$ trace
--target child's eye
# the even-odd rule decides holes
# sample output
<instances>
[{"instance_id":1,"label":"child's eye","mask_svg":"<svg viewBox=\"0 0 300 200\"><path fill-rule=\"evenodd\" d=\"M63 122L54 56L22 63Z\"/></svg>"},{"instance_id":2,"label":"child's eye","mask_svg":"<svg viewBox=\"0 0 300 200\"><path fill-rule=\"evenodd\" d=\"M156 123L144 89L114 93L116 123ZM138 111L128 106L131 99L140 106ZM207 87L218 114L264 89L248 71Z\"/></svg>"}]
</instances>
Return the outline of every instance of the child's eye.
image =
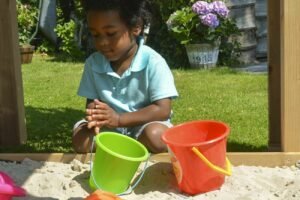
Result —
<instances>
[{"instance_id":1,"label":"child's eye","mask_svg":"<svg viewBox=\"0 0 300 200\"><path fill-rule=\"evenodd\" d=\"M111 37L116 35L118 33L116 32L109 32L111 33L107 33L107 36Z\"/></svg>"}]
</instances>

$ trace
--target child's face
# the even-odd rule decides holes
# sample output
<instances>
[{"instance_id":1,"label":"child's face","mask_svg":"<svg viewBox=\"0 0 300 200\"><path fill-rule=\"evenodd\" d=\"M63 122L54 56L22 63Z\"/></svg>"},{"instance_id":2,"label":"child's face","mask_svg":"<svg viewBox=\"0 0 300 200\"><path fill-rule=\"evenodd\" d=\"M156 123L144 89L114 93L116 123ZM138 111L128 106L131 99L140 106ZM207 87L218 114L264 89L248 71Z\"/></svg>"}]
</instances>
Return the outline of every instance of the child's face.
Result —
<instances>
[{"instance_id":1,"label":"child's face","mask_svg":"<svg viewBox=\"0 0 300 200\"><path fill-rule=\"evenodd\" d=\"M112 11L89 11L87 15L87 19L90 32L94 38L95 48L100 52L110 61L116 61L125 56L136 44L135 36L138 36L141 30L139 28L135 28L131 30L127 27L125 23L121 19L118 11L110 10Z\"/></svg>"}]
</instances>

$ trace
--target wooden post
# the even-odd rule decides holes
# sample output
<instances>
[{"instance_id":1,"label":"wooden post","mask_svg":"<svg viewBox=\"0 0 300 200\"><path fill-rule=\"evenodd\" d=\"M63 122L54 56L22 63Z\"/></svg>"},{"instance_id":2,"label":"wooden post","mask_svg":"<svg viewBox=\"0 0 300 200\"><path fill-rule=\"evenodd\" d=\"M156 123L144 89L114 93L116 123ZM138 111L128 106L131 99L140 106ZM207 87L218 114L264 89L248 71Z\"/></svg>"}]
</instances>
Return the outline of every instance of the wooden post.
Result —
<instances>
[{"instance_id":1,"label":"wooden post","mask_svg":"<svg viewBox=\"0 0 300 200\"><path fill-rule=\"evenodd\" d=\"M281 142L282 146L282 150L285 152L300 152L300 59L299 61L300 55L300 0L289 1L285 0L281 0L281 30L281 77L281 116L282 134L281 132L282 140Z\"/></svg>"},{"instance_id":2,"label":"wooden post","mask_svg":"<svg viewBox=\"0 0 300 200\"><path fill-rule=\"evenodd\" d=\"M300 50L300 26L299 22L300 18L300 1L268 0L268 7L269 49L268 59L269 61L269 119L270 123L269 146L270 150L280 150L286 152L300 152L300 64L299 60Z\"/></svg>"},{"instance_id":3,"label":"wooden post","mask_svg":"<svg viewBox=\"0 0 300 200\"><path fill-rule=\"evenodd\" d=\"M269 75L268 79L269 91L269 151L281 151L281 88L281 76L280 78L281 72L281 51L280 16L280 0L268 0L268 39L269 37L268 44L268 61Z\"/></svg>"},{"instance_id":4,"label":"wooden post","mask_svg":"<svg viewBox=\"0 0 300 200\"><path fill-rule=\"evenodd\" d=\"M21 75L20 52L18 42L17 22L16 15L16 4L15 0L1 0L0 3L0 145L5 146L16 145L25 142L26 138L25 118L23 94L22 81Z\"/></svg>"}]
</instances>

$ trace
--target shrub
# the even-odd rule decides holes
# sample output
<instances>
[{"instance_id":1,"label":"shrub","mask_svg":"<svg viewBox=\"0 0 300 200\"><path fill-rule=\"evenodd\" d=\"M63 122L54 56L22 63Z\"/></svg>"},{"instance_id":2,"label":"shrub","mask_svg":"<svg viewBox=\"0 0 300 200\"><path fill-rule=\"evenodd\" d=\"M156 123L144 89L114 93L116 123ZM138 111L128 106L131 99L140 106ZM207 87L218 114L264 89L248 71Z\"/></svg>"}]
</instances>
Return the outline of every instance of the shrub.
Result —
<instances>
[{"instance_id":1,"label":"shrub","mask_svg":"<svg viewBox=\"0 0 300 200\"><path fill-rule=\"evenodd\" d=\"M25 44L29 44L32 36L34 33L36 28L38 15L38 10L36 6L32 3L28 2L28 1L24 3L22 1L18 0L16 1L17 5L17 14L18 28L19 38L19 42L21 45Z\"/></svg>"}]
</instances>

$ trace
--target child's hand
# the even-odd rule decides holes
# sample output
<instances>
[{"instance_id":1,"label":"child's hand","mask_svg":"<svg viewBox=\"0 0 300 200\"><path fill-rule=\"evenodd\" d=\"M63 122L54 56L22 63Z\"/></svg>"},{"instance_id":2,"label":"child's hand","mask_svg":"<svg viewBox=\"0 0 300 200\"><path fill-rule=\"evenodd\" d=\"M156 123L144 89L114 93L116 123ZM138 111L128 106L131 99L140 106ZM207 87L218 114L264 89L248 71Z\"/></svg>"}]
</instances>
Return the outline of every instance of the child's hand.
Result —
<instances>
[{"instance_id":1,"label":"child's hand","mask_svg":"<svg viewBox=\"0 0 300 200\"><path fill-rule=\"evenodd\" d=\"M102 128L100 127L105 126L109 128L115 128L119 126L119 114L114 111L111 107L104 103L99 101L100 100L94 100L94 108L92 109L87 109L87 115L88 115L87 119L89 124L87 125L91 127L97 127Z\"/></svg>"},{"instance_id":2,"label":"child's hand","mask_svg":"<svg viewBox=\"0 0 300 200\"><path fill-rule=\"evenodd\" d=\"M88 104L86 111L86 119L88 122L88 126L87 126L89 129L94 128L95 135L96 133L97 135L100 131L100 126L96 126L96 121L93 120L92 116L95 111L95 104L96 103L92 102Z\"/></svg>"}]
</instances>

